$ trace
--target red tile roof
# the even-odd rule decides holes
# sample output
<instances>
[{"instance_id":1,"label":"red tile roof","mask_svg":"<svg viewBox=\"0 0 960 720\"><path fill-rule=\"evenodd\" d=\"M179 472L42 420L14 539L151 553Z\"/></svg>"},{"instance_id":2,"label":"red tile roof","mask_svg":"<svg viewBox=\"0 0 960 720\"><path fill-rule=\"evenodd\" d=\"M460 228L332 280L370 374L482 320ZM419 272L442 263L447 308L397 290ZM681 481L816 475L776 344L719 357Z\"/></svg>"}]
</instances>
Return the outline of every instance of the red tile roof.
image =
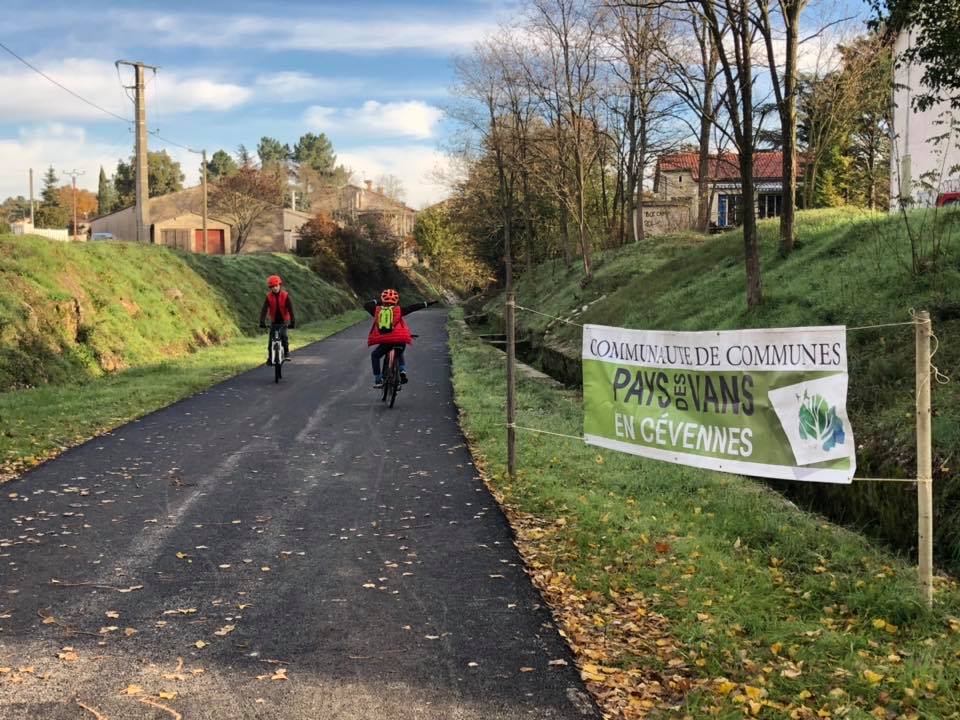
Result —
<instances>
[{"instance_id":1,"label":"red tile roof","mask_svg":"<svg viewBox=\"0 0 960 720\"><path fill-rule=\"evenodd\" d=\"M762 151L754 154L754 180L782 180L782 151ZM658 161L658 171L663 172L689 171L695 181L699 179L699 156L697 152L681 152L661 156ZM714 155L710 156L710 179L716 181L735 181L740 179L740 173L738 155L734 153L725 153L719 156ZM802 175L803 160L799 157L797 172L798 177Z\"/></svg>"}]
</instances>

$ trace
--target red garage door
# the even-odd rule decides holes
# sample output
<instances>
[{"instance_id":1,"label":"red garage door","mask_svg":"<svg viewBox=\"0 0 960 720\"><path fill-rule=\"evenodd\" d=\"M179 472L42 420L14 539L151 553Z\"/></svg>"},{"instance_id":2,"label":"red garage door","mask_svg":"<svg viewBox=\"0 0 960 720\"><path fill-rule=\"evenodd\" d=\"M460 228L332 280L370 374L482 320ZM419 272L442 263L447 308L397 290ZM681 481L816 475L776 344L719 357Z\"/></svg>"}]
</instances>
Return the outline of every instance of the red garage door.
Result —
<instances>
[{"instance_id":1,"label":"red garage door","mask_svg":"<svg viewBox=\"0 0 960 720\"><path fill-rule=\"evenodd\" d=\"M195 251L201 253L205 252L208 254L225 254L224 230L220 229L208 229L206 246L204 246L203 239L203 230L195 230Z\"/></svg>"}]
</instances>

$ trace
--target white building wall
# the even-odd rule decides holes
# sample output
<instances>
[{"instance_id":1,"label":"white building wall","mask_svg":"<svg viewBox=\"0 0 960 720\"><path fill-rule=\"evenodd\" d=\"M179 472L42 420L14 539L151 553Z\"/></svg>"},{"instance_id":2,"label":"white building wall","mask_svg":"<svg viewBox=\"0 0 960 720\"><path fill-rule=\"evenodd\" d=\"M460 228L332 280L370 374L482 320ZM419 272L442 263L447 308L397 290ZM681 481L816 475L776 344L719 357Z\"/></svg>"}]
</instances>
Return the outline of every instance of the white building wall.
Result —
<instances>
[{"instance_id":1,"label":"white building wall","mask_svg":"<svg viewBox=\"0 0 960 720\"><path fill-rule=\"evenodd\" d=\"M933 206L939 192L960 191L960 173L950 170L960 164L960 128L954 130L949 140L938 144L930 140L942 135L950 129L951 111L948 104L943 103L919 114L912 107L913 99L923 91L921 83L923 69L913 64L894 68L893 132L891 158L891 213L900 208L899 198L912 198L914 206ZM895 59L912 45L914 32L902 32L896 39L894 50ZM960 123L960 118L954 114L954 124ZM934 174L933 182L927 177Z\"/></svg>"}]
</instances>

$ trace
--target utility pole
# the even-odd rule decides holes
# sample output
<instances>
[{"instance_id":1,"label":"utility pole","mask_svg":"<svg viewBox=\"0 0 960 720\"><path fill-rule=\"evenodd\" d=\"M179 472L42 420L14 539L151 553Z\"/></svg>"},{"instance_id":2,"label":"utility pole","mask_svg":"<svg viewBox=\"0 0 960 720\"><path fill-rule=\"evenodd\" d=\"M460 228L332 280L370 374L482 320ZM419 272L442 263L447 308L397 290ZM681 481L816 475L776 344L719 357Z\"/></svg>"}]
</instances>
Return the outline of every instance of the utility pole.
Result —
<instances>
[{"instance_id":1,"label":"utility pole","mask_svg":"<svg viewBox=\"0 0 960 720\"><path fill-rule=\"evenodd\" d=\"M71 171L63 171L63 174L71 176L72 180L73 217L73 231L72 236L75 241L78 235L77 212L77 195L76 180L77 176L85 174L84 170L75 169Z\"/></svg>"},{"instance_id":2,"label":"utility pole","mask_svg":"<svg viewBox=\"0 0 960 720\"><path fill-rule=\"evenodd\" d=\"M34 186L33 179L33 170L31 167L29 170L29 191L30 213L30 220L31 226L34 226L35 219L34 214L34 199L33 190Z\"/></svg>"},{"instance_id":3,"label":"utility pole","mask_svg":"<svg viewBox=\"0 0 960 720\"><path fill-rule=\"evenodd\" d=\"M156 72L157 66L146 65L141 62L118 60L115 64L132 66L135 71L135 85L126 88L135 90L136 121L135 202L135 208L137 231L137 242L150 243L149 192L147 137L144 72L147 67Z\"/></svg>"}]
</instances>

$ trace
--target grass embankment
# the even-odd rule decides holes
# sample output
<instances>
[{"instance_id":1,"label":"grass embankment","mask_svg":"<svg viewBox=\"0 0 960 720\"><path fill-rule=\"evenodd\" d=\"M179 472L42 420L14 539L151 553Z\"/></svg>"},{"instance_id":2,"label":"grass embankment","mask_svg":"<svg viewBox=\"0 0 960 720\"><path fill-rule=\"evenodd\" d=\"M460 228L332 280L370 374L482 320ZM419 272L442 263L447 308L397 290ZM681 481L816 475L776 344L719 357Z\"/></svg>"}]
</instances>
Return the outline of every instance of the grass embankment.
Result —
<instances>
[{"instance_id":1,"label":"grass embankment","mask_svg":"<svg viewBox=\"0 0 960 720\"><path fill-rule=\"evenodd\" d=\"M268 274L281 274L291 292L300 324L291 337L295 345L319 339L360 319L362 314L344 313L357 304L348 292L327 284L295 257L269 254L228 257L189 255L160 247L118 243L71 244L30 237L0 236L0 480L80 441L181 398L262 361L266 338L244 334L255 332Z\"/></svg>"},{"instance_id":2,"label":"grass embankment","mask_svg":"<svg viewBox=\"0 0 960 720\"><path fill-rule=\"evenodd\" d=\"M918 594L915 569L856 535L797 510L774 492L744 478L651 461L592 448L574 440L521 434L518 441L518 475L512 483L505 475L503 356L451 321L450 327L455 389L464 429L485 474L510 514L531 573L549 601L577 655L582 674L611 717L659 717L946 718L960 714L960 592L953 582L938 582L935 611L927 611ZM582 400L575 390L558 390L533 378L518 380L518 423L578 436L582 429Z\"/></svg>"},{"instance_id":3,"label":"grass embankment","mask_svg":"<svg viewBox=\"0 0 960 720\"><path fill-rule=\"evenodd\" d=\"M761 222L760 235L765 302L758 310L748 313L745 306L742 236L738 231L708 238L691 234L653 239L643 244L596 255L594 281L581 288L582 268L546 263L516 283L519 304L578 322L650 329L694 330L844 324L850 327L910 321L909 308L930 310L940 347L933 362L955 381L934 387L933 437L935 454L936 550L939 563L960 572L960 382L960 225L960 212L913 214L911 224L927 246L938 236L944 245L937 269L918 276L912 275L910 242L902 218L840 209L799 213L797 223L798 249L785 260L777 252L778 221ZM848 408L858 446L858 475L908 478L914 471L914 336L912 327L889 327L848 333L850 383ZM887 483L844 486L780 485L794 500L828 513L832 519L858 527L909 553L915 547L916 505L913 486ZM579 380L580 329L520 310L517 317L518 335L529 336L544 368L568 382ZM504 302L500 295L485 305L497 325Z\"/></svg>"},{"instance_id":4,"label":"grass embankment","mask_svg":"<svg viewBox=\"0 0 960 720\"><path fill-rule=\"evenodd\" d=\"M277 273L283 276L292 294L299 318L305 322L329 317L356 305L349 293L324 282L295 257L280 255L254 255L235 257L199 256L159 247L122 243L60 243L39 238L0 236L0 391L57 383L78 382L118 370L150 364L241 336L255 329L267 274Z\"/></svg>"}]
</instances>

